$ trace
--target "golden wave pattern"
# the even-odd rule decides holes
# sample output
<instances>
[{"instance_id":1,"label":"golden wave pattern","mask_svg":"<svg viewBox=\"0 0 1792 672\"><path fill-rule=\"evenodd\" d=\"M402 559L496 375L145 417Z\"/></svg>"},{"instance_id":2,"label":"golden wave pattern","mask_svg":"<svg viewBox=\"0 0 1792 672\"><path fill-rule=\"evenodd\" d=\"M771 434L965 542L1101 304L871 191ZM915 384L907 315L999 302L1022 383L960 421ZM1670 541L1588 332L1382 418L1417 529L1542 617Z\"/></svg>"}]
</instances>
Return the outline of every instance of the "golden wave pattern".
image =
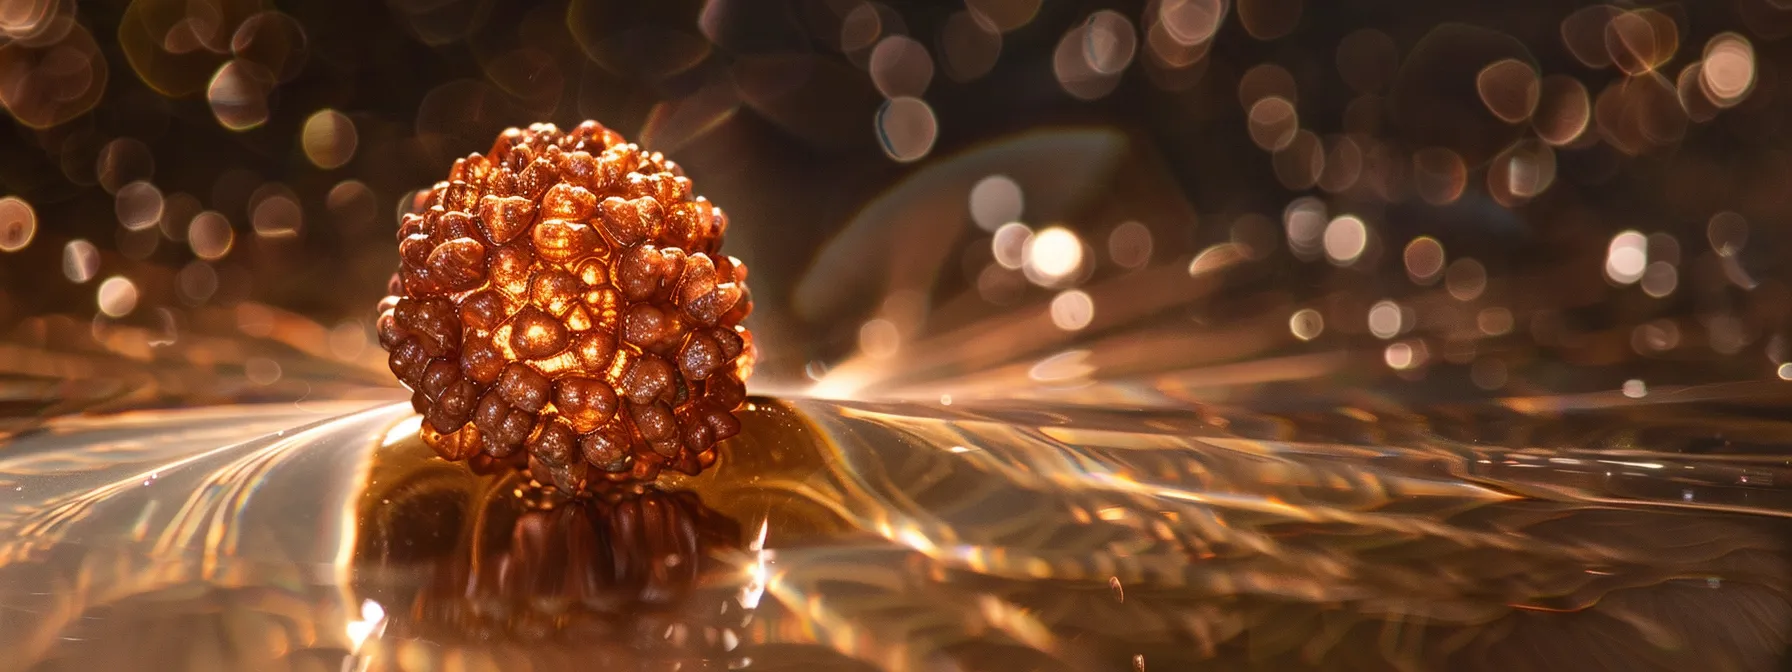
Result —
<instances>
[{"instance_id":1,"label":"golden wave pattern","mask_svg":"<svg viewBox=\"0 0 1792 672\"><path fill-rule=\"evenodd\" d=\"M1731 406L1661 404L1643 421L1572 451L1451 441L1462 419L1436 413L1422 433L1358 413L1333 421L1215 407L1194 414L1025 405L856 403L756 398L743 415L745 429L715 472L663 482L688 493L626 514L613 501L551 502L512 475L479 475L437 459L413 436L417 418L401 404L252 405L56 419L10 439L1 455L0 646L23 653L5 669L343 669L560 669L597 654L626 665L684 664L686 669L1187 669L1686 669L1767 669L1792 639L1792 568L1783 480L1768 457L1744 451L1701 456L1658 441L1646 452L1615 437L1629 430L1658 438L1678 421L1730 428L1739 440L1767 441L1786 429ZM643 544L629 521L649 514L661 541ZM1619 427L1613 416L1595 416L1588 427Z\"/></svg>"}]
</instances>

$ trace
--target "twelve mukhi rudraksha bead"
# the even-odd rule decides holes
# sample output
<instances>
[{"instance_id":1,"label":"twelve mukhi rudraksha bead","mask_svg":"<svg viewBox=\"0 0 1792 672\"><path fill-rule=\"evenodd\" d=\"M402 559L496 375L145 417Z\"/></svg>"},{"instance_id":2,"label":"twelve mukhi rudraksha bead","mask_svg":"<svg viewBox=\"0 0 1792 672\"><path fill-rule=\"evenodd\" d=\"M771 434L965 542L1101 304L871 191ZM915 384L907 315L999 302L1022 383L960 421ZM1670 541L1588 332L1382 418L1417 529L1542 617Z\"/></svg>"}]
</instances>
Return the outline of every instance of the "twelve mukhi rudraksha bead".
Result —
<instances>
[{"instance_id":1,"label":"twelve mukhi rudraksha bead","mask_svg":"<svg viewBox=\"0 0 1792 672\"><path fill-rule=\"evenodd\" d=\"M392 371L413 392L412 405L424 416L421 438L446 460L467 460L482 472L506 465L525 467L537 481L568 492L651 482L664 467L695 474L717 460L716 443L740 431L733 411L742 404L753 358L751 336L740 323L752 309L742 262L719 253L728 219L694 189L678 165L589 120L566 133L547 123L502 132L488 155L473 154L454 163L447 180L418 195L398 228L400 267L380 308L378 332Z\"/></svg>"}]
</instances>

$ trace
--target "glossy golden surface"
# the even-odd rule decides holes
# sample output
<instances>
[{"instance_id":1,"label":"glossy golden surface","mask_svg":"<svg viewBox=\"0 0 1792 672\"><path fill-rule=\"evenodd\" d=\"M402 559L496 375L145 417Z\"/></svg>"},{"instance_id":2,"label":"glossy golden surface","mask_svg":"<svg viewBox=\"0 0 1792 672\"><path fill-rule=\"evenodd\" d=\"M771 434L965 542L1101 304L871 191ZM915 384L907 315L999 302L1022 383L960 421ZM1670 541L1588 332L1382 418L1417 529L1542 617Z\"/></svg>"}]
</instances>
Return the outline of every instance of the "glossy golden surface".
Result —
<instances>
[{"instance_id":1,"label":"glossy golden surface","mask_svg":"<svg viewBox=\"0 0 1792 672\"><path fill-rule=\"evenodd\" d=\"M744 264L719 253L728 218L694 190L678 165L589 120L564 133L548 123L503 132L489 153L456 160L447 180L420 194L398 230L401 266L381 307L378 329L392 371L413 393L413 406L425 416L421 436L443 459L470 461L476 468L525 467L539 481L573 492L652 481L665 467L692 474L716 461L715 443L740 431L732 411L741 404L752 360L751 336L739 323L751 311Z\"/></svg>"}]
</instances>

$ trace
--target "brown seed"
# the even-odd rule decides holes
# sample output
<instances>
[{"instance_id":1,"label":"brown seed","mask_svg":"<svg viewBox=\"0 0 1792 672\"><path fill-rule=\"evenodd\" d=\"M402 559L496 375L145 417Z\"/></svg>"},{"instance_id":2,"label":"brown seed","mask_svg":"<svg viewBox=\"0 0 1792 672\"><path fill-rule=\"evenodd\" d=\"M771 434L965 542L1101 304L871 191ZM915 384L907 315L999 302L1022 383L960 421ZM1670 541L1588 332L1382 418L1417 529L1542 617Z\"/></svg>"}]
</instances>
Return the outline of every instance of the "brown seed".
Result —
<instances>
[{"instance_id":1,"label":"brown seed","mask_svg":"<svg viewBox=\"0 0 1792 672\"><path fill-rule=\"evenodd\" d=\"M528 443L529 452L534 457L550 465L564 465L569 463L578 450L576 434L562 419L553 417L544 417L539 431Z\"/></svg>"},{"instance_id":2,"label":"brown seed","mask_svg":"<svg viewBox=\"0 0 1792 672\"><path fill-rule=\"evenodd\" d=\"M502 457L509 454L508 449L519 446L530 436L536 420L532 414L512 406L499 391L493 390L486 393L479 401L473 417L473 423L486 435L488 448L497 448L500 452L493 457Z\"/></svg>"},{"instance_id":3,"label":"brown seed","mask_svg":"<svg viewBox=\"0 0 1792 672\"><path fill-rule=\"evenodd\" d=\"M460 362L461 374L481 384L492 384L498 377L508 362L493 344L489 336L476 334L465 337Z\"/></svg>"},{"instance_id":4,"label":"brown seed","mask_svg":"<svg viewBox=\"0 0 1792 672\"><path fill-rule=\"evenodd\" d=\"M443 189L440 204L444 209L452 211L471 212L476 206L479 195L479 190L463 181L456 180L449 183L447 187Z\"/></svg>"},{"instance_id":5,"label":"brown seed","mask_svg":"<svg viewBox=\"0 0 1792 672\"><path fill-rule=\"evenodd\" d=\"M678 301L685 314L702 324L715 324L740 298L739 288L731 283L719 284L717 270L710 258L701 253L686 259L678 285Z\"/></svg>"},{"instance_id":6,"label":"brown seed","mask_svg":"<svg viewBox=\"0 0 1792 672\"><path fill-rule=\"evenodd\" d=\"M580 368L586 371L600 373L609 365L616 348L616 340L614 334L600 328L579 333L574 338L573 350L579 361Z\"/></svg>"},{"instance_id":7,"label":"brown seed","mask_svg":"<svg viewBox=\"0 0 1792 672\"><path fill-rule=\"evenodd\" d=\"M627 301L640 301L649 299L659 292L683 263L682 254L675 250L662 250L650 245L642 245L628 251L612 269L612 281Z\"/></svg>"},{"instance_id":8,"label":"brown seed","mask_svg":"<svg viewBox=\"0 0 1792 672\"><path fill-rule=\"evenodd\" d=\"M530 162L526 169L522 170L517 179L523 195L533 200L540 199L547 190L559 180L558 169L552 162L545 159ZM526 150L517 153L518 158L527 157Z\"/></svg>"},{"instance_id":9,"label":"brown seed","mask_svg":"<svg viewBox=\"0 0 1792 672\"><path fill-rule=\"evenodd\" d=\"M529 246L522 244L511 244L499 248L492 254L490 275L492 283L498 288L511 295L521 295L526 291L534 262L534 254Z\"/></svg>"},{"instance_id":10,"label":"brown seed","mask_svg":"<svg viewBox=\"0 0 1792 672\"><path fill-rule=\"evenodd\" d=\"M678 204L669 209L665 217L665 238L677 246L693 254L712 252L707 243L713 222L707 202L695 201Z\"/></svg>"},{"instance_id":11,"label":"brown seed","mask_svg":"<svg viewBox=\"0 0 1792 672\"><path fill-rule=\"evenodd\" d=\"M389 367L399 379L414 389L420 387L422 375L430 360L422 346L414 339L407 339L391 351L389 358Z\"/></svg>"},{"instance_id":12,"label":"brown seed","mask_svg":"<svg viewBox=\"0 0 1792 672\"><path fill-rule=\"evenodd\" d=\"M706 333L715 340L720 348L724 359L731 361L743 353L744 343L740 335L733 328L719 327L709 329Z\"/></svg>"},{"instance_id":13,"label":"brown seed","mask_svg":"<svg viewBox=\"0 0 1792 672\"><path fill-rule=\"evenodd\" d=\"M544 219L550 218L582 222L591 217L597 208L597 198L595 194L580 186L562 182L549 188L542 198L542 211Z\"/></svg>"},{"instance_id":14,"label":"brown seed","mask_svg":"<svg viewBox=\"0 0 1792 672\"><path fill-rule=\"evenodd\" d=\"M457 431L444 433L434 429L432 423L426 423L420 432L425 443L446 460L464 460L479 452L483 444L483 438L476 430L464 427Z\"/></svg>"},{"instance_id":15,"label":"brown seed","mask_svg":"<svg viewBox=\"0 0 1792 672\"><path fill-rule=\"evenodd\" d=\"M425 219L423 215L416 213L406 213L401 216L396 239L401 242L412 236L421 235L426 235L425 226Z\"/></svg>"},{"instance_id":16,"label":"brown seed","mask_svg":"<svg viewBox=\"0 0 1792 672\"><path fill-rule=\"evenodd\" d=\"M477 397L477 391L471 381L457 377L457 380L440 395L428 416L429 422L440 431L453 431L464 425L470 420Z\"/></svg>"},{"instance_id":17,"label":"brown seed","mask_svg":"<svg viewBox=\"0 0 1792 672\"><path fill-rule=\"evenodd\" d=\"M527 231L534 221L536 209L535 204L526 198L518 196L502 196L488 195L481 199L478 212L482 230L493 243L501 245L509 242Z\"/></svg>"},{"instance_id":18,"label":"brown seed","mask_svg":"<svg viewBox=\"0 0 1792 672\"><path fill-rule=\"evenodd\" d=\"M631 405L630 410L638 430L644 439L653 444L676 438L677 424L668 406L663 401L649 405Z\"/></svg>"},{"instance_id":19,"label":"brown seed","mask_svg":"<svg viewBox=\"0 0 1792 672\"><path fill-rule=\"evenodd\" d=\"M603 233L618 245L631 246L658 237L662 227L662 212L660 203L651 198L645 197L628 200L611 196L602 202L603 220Z\"/></svg>"},{"instance_id":20,"label":"brown seed","mask_svg":"<svg viewBox=\"0 0 1792 672\"><path fill-rule=\"evenodd\" d=\"M540 412L550 400L551 384L547 378L526 364L513 362L505 367L493 389L498 392L513 406L530 413Z\"/></svg>"},{"instance_id":21,"label":"brown seed","mask_svg":"<svg viewBox=\"0 0 1792 672\"><path fill-rule=\"evenodd\" d=\"M483 238L483 233L479 230L475 219L467 213L456 211L448 211L438 215L431 230L431 237L438 245L459 238L471 238L476 239Z\"/></svg>"},{"instance_id":22,"label":"brown seed","mask_svg":"<svg viewBox=\"0 0 1792 672\"><path fill-rule=\"evenodd\" d=\"M446 359L432 359L423 372L421 390L431 401L439 398L442 392L461 378L460 374L456 366Z\"/></svg>"},{"instance_id":23,"label":"brown seed","mask_svg":"<svg viewBox=\"0 0 1792 672\"><path fill-rule=\"evenodd\" d=\"M613 473L625 471L629 468L632 456L628 448L628 439L613 424L587 434L581 442L582 453L587 461L600 470Z\"/></svg>"},{"instance_id":24,"label":"brown seed","mask_svg":"<svg viewBox=\"0 0 1792 672\"><path fill-rule=\"evenodd\" d=\"M545 260L558 263L570 261L592 254L602 242L595 231L585 224L571 221L555 219L545 219L534 228L532 237L536 254Z\"/></svg>"},{"instance_id":25,"label":"brown seed","mask_svg":"<svg viewBox=\"0 0 1792 672\"><path fill-rule=\"evenodd\" d=\"M463 291L477 287L484 282L488 266L485 260L485 245L470 237L460 237L438 245L428 257L427 264L436 281L450 291Z\"/></svg>"},{"instance_id":26,"label":"brown seed","mask_svg":"<svg viewBox=\"0 0 1792 672\"><path fill-rule=\"evenodd\" d=\"M427 233L420 232L409 235L399 241L399 250L401 259L407 266L419 268L426 267L429 254L433 251L436 243L432 241Z\"/></svg>"},{"instance_id":27,"label":"brown seed","mask_svg":"<svg viewBox=\"0 0 1792 672\"><path fill-rule=\"evenodd\" d=\"M649 303L636 303L629 307L623 317L623 326L622 335L625 342L644 349L653 349L678 329L674 318L659 308Z\"/></svg>"},{"instance_id":28,"label":"brown seed","mask_svg":"<svg viewBox=\"0 0 1792 672\"><path fill-rule=\"evenodd\" d=\"M494 328L508 316L505 300L499 293L490 289L484 289L471 294L460 301L459 312L462 322L468 329L489 330Z\"/></svg>"},{"instance_id":29,"label":"brown seed","mask_svg":"<svg viewBox=\"0 0 1792 672\"><path fill-rule=\"evenodd\" d=\"M510 346L521 359L542 359L556 354L566 349L570 340L570 334L564 325L546 312L532 306L526 306L513 317L511 323L512 328Z\"/></svg>"},{"instance_id":30,"label":"brown seed","mask_svg":"<svg viewBox=\"0 0 1792 672\"><path fill-rule=\"evenodd\" d=\"M557 317L564 317L580 298L582 292L580 279L568 272L557 268L552 268L536 273L530 284L529 299L532 304Z\"/></svg>"},{"instance_id":31,"label":"brown seed","mask_svg":"<svg viewBox=\"0 0 1792 672\"><path fill-rule=\"evenodd\" d=\"M382 310L376 321L376 330L379 341L384 348L390 350L403 340L409 337L409 333L398 326L392 308Z\"/></svg>"},{"instance_id":32,"label":"brown seed","mask_svg":"<svg viewBox=\"0 0 1792 672\"><path fill-rule=\"evenodd\" d=\"M688 300L683 304L683 312L700 324L716 324L742 301L743 295L738 285L730 283L715 286L710 292Z\"/></svg>"},{"instance_id":33,"label":"brown seed","mask_svg":"<svg viewBox=\"0 0 1792 672\"><path fill-rule=\"evenodd\" d=\"M669 399L673 391L673 368L664 361L653 355L644 355L634 362L622 379L616 391L626 397L634 404L648 404L661 399Z\"/></svg>"},{"instance_id":34,"label":"brown seed","mask_svg":"<svg viewBox=\"0 0 1792 672\"><path fill-rule=\"evenodd\" d=\"M458 312L453 303L445 298L436 297L422 300L406 299L400 301L394 309L394 318L398 325L415 336L417 341L431 357L441 357L459 348L460 330Z\"/></svg>"},{"instance_id":35,"label":"brown seed","mask_svg":"<svg viewBox=\"0 0 1792 672\"><path fill-rule=\"evenodd\" d=\"M576 430L581 433L591 432L609 420L614 415L617 404L617 397L609 385L600 379L583 376L567 376L556 381L554 403L564 419Z\"/></svg>"},{"instance_id":36,"label":"brown seed","mask_svg":"<svg viewBox=\"0 0 1792 672\"><path fill-rule=\"evenodd\" d=\"M724 357L721 345L708 333L699 331L691 334L678 354L679 368L686 378L693 380L704 380L721 367L728 359Z\"/></svg>"}]
</instances>

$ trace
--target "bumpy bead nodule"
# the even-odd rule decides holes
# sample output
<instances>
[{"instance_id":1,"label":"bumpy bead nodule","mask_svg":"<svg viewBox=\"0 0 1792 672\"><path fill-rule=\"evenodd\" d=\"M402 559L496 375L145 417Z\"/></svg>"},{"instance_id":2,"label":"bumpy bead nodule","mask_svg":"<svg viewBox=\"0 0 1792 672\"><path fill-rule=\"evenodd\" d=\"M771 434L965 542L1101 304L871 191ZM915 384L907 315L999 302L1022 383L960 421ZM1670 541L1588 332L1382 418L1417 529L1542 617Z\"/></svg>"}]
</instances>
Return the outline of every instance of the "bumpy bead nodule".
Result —
<instances>
[{"instance_id":1,"label":"bumpy bead nodule","mask_svg":"<svg viewBox=\"0 0 1792 672\"><path fill-rule=\"evenodd\" d=\"M591 121L565 131L544 123L502 132L489 152L456 160L446 179L415 199L398 224L400 265L379 308L378 333L394 374L413 392L412 405L425 417L420 435L444 459L469 460L476 469L508 464L560 489L579 490L649 482L666 468L693 474L717 460L716 443L740 431L732 411L742 405L753 356L750 337L740 323L752 311L744 265L719 253L728 217L695 192L681 168Z\"/></svg>"}]
</instances>

